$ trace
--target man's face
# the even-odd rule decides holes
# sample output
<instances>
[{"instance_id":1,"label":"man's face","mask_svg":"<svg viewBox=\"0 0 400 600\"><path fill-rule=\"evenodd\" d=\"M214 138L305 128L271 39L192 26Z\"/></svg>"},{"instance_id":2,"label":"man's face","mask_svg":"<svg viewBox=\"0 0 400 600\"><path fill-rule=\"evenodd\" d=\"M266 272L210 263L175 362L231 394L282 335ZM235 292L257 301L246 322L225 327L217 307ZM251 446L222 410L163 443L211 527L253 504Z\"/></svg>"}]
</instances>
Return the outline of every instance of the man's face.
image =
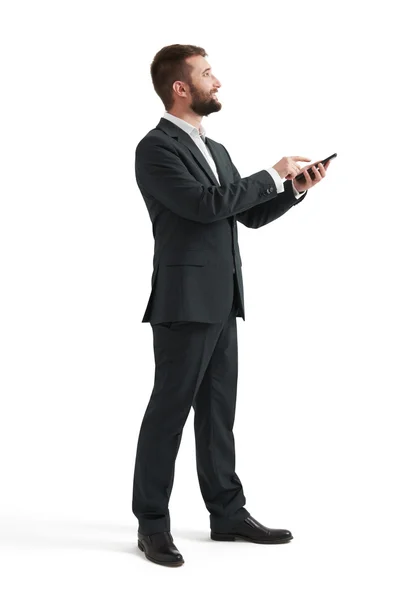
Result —
<instances>
[{"instance_id":1,"label":"man's face","mask_svg":"<svg viewBox=\"0 0 400 600\"><path fill-rule=\"evenodd\" d=\"M220 111L222 106L215 94L221 85L218 79L213 75L211 67L205 58L201 56L196 56L186 59L188 63L192 66L192 83L189 83L188 106L193 112L201 116L207 116L212 113Z\"/></svg>"}]
</instances>

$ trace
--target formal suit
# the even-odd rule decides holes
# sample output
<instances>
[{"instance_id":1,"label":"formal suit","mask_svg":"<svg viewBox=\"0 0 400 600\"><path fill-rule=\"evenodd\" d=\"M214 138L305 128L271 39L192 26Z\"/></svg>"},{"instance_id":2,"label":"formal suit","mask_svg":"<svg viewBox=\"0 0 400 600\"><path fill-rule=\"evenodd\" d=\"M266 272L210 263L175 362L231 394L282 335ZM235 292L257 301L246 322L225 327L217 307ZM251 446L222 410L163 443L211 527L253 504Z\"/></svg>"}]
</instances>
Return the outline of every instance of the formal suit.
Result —
<instances>
[{"instance_id":1,"label":"formal suit","mask_svg":"<svg viewBox=\"0 0 400 600\"><path fill-rule=\"evenodd\" d=\"M233 429L236 400L238 364L236 316L245 317L242 266L238 242L237 221L251 228L258 228L278 218L306 196L295 192L291 181L279 182L275 170L263 170L242 179L223 145L205 136L204 126L198 129L172 116L162 119L137 145L135 159L136 180L151 218L155 243L151 292L142 322L150 322L153 330L155 365L154 387L140 429L135 464L132 509L139 522L139 530L145 535L170 530L169 500L173 485L175 462L185 422L192 406L195 412L194 420L197 470L201 492L210 516L211 528L221 532L248 516L241 482L236 473Z\"/></svg>"}]
</instances>

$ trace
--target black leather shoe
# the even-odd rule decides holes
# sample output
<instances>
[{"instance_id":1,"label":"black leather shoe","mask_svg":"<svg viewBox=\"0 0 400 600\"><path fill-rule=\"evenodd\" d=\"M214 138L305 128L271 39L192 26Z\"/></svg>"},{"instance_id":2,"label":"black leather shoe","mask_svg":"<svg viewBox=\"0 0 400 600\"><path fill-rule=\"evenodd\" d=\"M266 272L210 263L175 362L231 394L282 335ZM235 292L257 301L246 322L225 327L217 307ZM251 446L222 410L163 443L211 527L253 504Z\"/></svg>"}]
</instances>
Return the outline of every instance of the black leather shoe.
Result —
<instances>
[{"instance_id":1,"label":"black leather shoe","mask_svg":"<svg viewBox=\"0 0 400 600\"><path fill-rule=\"evenodd\" d=\"M167 566L181 566L184 562L183 558L176 547L173 542L173 538L170 532L160 532L149 535L144 535L138 531L138 548L145 553L146 558L155 563Z\"/></svg>"},{"instance_id":2,"label":"black leather shoe","mask_svg":"<svg viewBox=\"0 0 400 600\"><path fill-rule=\"evenodd\" d=\"M211 531L211 539L218 541L233 541L237 538L243 539L251 542L265 544L271 544L284 543L290 541L293 537L290 531L281 529L271 529L264 526L253 518L250 516L240 522L227 532L221 532Z\"/></svg>"}]
</instances>

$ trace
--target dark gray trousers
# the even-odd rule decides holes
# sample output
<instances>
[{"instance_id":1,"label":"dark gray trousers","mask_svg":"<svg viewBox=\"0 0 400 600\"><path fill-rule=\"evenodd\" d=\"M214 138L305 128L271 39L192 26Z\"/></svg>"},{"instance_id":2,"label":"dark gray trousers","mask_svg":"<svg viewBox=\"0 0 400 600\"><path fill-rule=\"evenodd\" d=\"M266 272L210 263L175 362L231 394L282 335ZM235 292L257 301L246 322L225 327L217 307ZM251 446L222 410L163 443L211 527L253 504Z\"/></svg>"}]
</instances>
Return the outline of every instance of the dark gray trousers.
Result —
<instances>
[{"instance_id":1,"label":"dark gray trousers","mask_svg":"<svg viewBox=\"0 0 400 600\"><path fill-rule=\"evenodd\" d=\"M152 325L153 332L155 363L155 378L154 387L141 424L138 440L134 473L132 509L139 522L139 531L145 535L170 530L170 518L168 506L174 480L175 464L184 426L192 405L195 412L194 421L197 473L202 496L210 515L211 530L225 532L237 521L244 520L250 513L243 507L246 501L240 480L235 471L235 453L233 427L235 415L238 368L238 358L236 312L237 287L235 279L235 292L231 311L226 321L222 323L179 322L163 323Z\"/></svg>"}]
</instances>

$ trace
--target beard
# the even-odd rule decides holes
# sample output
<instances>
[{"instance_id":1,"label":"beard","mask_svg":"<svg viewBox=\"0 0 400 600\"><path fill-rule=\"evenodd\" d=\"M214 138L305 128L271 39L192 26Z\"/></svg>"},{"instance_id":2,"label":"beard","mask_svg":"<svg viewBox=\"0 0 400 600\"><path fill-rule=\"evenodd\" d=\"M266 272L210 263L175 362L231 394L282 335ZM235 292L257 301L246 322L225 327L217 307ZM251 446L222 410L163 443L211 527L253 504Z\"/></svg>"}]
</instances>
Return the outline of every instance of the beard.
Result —
<instances>
[{"instance_id":1,"label":"beard","mask_svg":"<svg viewBox=\"0 0 400 600\"><path fill-rule=\"evenodd\" d=\"M212 113L220 111L222 107L221 103L217 100L213 98L211 94L207 97L203 93L199 93L197 89L194 86L190 85L190 89L192 97L192 101L190 107L192 111L200 116L207 116Z\"/></svg>"}]
</instances>

